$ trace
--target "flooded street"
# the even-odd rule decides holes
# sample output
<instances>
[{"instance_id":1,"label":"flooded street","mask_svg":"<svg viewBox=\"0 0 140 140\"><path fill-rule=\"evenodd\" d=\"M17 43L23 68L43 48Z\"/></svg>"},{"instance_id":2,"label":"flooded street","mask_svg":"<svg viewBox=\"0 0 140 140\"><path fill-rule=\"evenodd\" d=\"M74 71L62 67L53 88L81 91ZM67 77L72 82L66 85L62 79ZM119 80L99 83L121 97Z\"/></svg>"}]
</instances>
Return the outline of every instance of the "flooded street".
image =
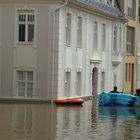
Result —
<instances>
[{"instance_id":1,"label":"flooded street","mask_svg":"<svg viewBox=\"0 0 140 140\"><path fill-rule=\"evenodd\" d=\"M0 139L3 140L139 140L140 138L140 108L129 108L121 107L117 108L103 107L98 107L97 102L95 101L87 101L81 106L62 106L47 104L4 104L0 103Z\"/></svg>"}]
</instances>

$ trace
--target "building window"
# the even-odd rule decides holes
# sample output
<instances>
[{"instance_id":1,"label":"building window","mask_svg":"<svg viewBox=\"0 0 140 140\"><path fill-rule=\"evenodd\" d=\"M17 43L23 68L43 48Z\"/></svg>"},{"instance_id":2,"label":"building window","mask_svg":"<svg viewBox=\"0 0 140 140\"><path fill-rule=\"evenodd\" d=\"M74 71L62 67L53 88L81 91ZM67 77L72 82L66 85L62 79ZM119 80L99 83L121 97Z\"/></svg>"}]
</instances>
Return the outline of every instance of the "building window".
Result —
<instances>
[{"instance_id":1,"label":"building window","mask_svg":"<svg viewBox=\"0 0 140 140\"><path fill-rule=\"evenodd\" d=\"M105 51L106 43L106 25L104 24L102 24L102 51Z\"/></svg>"},{"instance_id":2,"label":"building window","mask_svg":"<svg viewBox=\"0 0 140 140\"><path fill-rule=\"evenodd\" d=\"M140 7L139 5L138 11L138 15L140 18ZM140 2L139 3L140 5Z\"/></svg>"},{"instance_id":3,"label":"building window","mask_svg":"<svg viewBox=\"0 0 140 140\"><path fill-rule=\"evenodd\" d=\"M77 22L77 47L81 48L82 46L82 17L78 17Z\"/></svg>"},{"instance_id":4,"label":"building window","mask_svg":"<svg viewBox=\"0 0 140 140\"><path fill-rule=\"evenodd\" d=\"M114 27L113 36L113 51L115 55L117 52L117 26Z\"/></svg>"},{"instance_id":5,"label":"building window","mask_svg":"<svg viewBox=\"0 0 140 140\"><path fill-rule=\"evenodd\" d=\"M31 71L18 71L17 74L17 90L18 96L23 97L32 97L33 95L33 72Z\"/></svg>"},{"instance_id":6,"label":"building window","mask_svg":"<svg viewBox=\"0 0 140 140\"><path fill-rule=\"evenodd\" d=\"M67 13L66 16L66 45L70 47L71 41L71 14Z\"/></svg>"},{"instance_id":7,"label":"building window","mask_svg":"<svg viewBox=\"0 0 140 140\"><path fill-rule=\"evenodd\" d=\"M122 28L120 26L120 28L119 35L120 33L119 38L119 50L121 51L122 46L121 48L122 40Z\"/></svg>"},{"instance_id":8,"label":"building window","mask_svg":"<svg viewBox=\"0 0 140 140\"><path fill-rule=\"evenodd\" d=\"M93 52L95 50L96 51L97 50L97 46L98 34L98 24L95 20L93 30Z\"/></svg>"},{"instance_id":9,"label":"building window","mask_svg":"<svg viewBox=\"0 0 140 140\"><path fill-rule=\"evenodd\" d=\"M102 72L101 75L101 91L104 91L105 89L105 72Z\"/></svg>"},{"instance_id":10,"label":"building window","mask_svg":"<svg viewBox=\"0 0 140 140\"><path fill-rule=\"evenodd\" d=\"M128 0L128 16L132 18L134 17L134 0Z\"/></svg>"},{"instance_id":11,"label":"building window","mask_svg":"<svg viewBox=\"0 0 140 140\"><path fill-rule=\"evenodd\" d=\"M132 55L134 50L133 49L133 45L134 45L133 41L134 33L134 28L130 27L127 27L127 40L126 53L130 55Z\"/></svg>"},{"instance_id":12,"label":"building window","mask_svg":"<svg viewBox=\"0 0 140 140\"><path fill-rule=\"evenodd\" d=\"M77 72L77 95L80 96L81 94L81 72Z\"/></svg>"},{"instance_id":13,"label":"building window","mask_svg":"<svg viewBox=\"0 0 140 140\"><path fill-rule=\"evenodd\" d=\"M71 77L70 79L71 75L70 77L70 72L66 72L65 79L65 95L66 97L70 97L70 85L71 87L70 81Z\"/></svg>"},{"instance_id":14,"label":"building window","mask_svg":"<svg viewBox=\"0 0 140 140\"><path fill-rule=\"evenodd\" d=\"M134 64L130 63L126 63L125 66L125 73L126 73L125 77L125 81L128 82L132 82L133 81L134 69Z\"/></svg>"},{"instance_id":15,"label":"building window","mask_svg":"<svg viewBox=\"0 0 140 140\"><path fill-rule=\"evenodd\" d=\"M29 43L33 43L34 41L34 22L35 20L34 11L26 10L28 11L24 10L20 10L22 11L18 11L18 42Z\"/></svg>"}]
</instances>

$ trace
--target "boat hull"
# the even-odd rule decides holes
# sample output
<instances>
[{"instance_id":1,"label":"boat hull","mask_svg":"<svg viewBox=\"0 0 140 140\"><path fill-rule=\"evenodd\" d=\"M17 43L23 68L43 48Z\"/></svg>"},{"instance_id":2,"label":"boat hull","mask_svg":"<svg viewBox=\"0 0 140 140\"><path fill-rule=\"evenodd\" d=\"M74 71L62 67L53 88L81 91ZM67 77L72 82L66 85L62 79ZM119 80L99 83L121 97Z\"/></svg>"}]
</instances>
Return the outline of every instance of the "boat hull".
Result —
<instances>
[{"instance_id":1,"label":"boat hull","mask_svg":"<svg viewBox=\"0 0 140 140\"><path fill-rule=\"evenodd\" d=\"M75 98L77 99L60 99L53 101L57 104L70 105L79 105L83 104L84 100L85 99L79 98Z\"/></svg>"},{"instance_id":2,"label":"boat hull","mask_svg":"<svg viewBox=\"0 0 140 140\"><path fill-rule=\"evenodd\" d=\"M140 98L139 96L135 96L127 94L121 93L112 93L102 92L99 96L99 105L102 106L125 106L136 107L140 107Z\"/></svg>"}]
</instances>

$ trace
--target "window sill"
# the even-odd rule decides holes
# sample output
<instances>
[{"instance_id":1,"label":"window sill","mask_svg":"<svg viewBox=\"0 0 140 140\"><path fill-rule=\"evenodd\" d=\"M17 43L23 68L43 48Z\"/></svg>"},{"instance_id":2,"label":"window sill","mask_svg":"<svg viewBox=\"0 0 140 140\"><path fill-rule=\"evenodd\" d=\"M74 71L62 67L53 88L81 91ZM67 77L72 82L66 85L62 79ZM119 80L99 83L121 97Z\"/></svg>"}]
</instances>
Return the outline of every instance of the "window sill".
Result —
<instances>
[{"instance_id":1,"label":"window sill","mask_svg":"<svg viewBox=\"0 0 140 140\"><path fill-rule=\"evenodd\" d=\"M18 42L15 44L20 45L34 45L34 43L24 42Z\"/></svg>"}]
</instances>

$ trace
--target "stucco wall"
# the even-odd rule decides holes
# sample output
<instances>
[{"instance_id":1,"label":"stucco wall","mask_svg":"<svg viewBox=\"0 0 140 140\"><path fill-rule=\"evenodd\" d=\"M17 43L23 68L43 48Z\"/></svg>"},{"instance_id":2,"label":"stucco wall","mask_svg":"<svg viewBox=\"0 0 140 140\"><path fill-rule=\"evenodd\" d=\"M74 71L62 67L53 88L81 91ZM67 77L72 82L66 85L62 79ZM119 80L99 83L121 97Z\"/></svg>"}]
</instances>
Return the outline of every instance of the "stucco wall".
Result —
<instances>
[{"instance_id":1,"label":"stucco wall","mask_svg":"<svg viewBox=\"0 0 140 140\"><path fill-rule=\"evenodd\" d=\"M71 75L71 97L73 97L77 96L76 93L76 73L78 69L81 69L82 73L82 92L81 96L91 96L92 94L92 71L95 66L98 70L97 93L101 92L101 72L105 71L105 91L111 91L114 85L114 74L118 75L117 76L117 80L116 84L117 84L119 90L122 91L123 89L123 56L122 58L123 52L123 43L122 41L121 44L121 50L119 49L116 51L120 52L119 56L115 56L121 58L121 62L118 66L113 65L112 60L113 37L113 26L114 24L122 28L122 40L123 42L123 29L124 31L123 25L121 22L109 20L106 19L101 17L82 12L82 11L71 8L66 8L61 10L60 14L59 27L59 60L59 69L58 98L62 98L65 97L65 73L66 71L70 71ZM65 16L67 12L71 13L72 21L72 28L71 26L72 32L71 45L70 47L66 47L65 40ZM77 47L76 32L76 19L79 14L82 18L83 24L83 32L82 49L78 49ZM98 22L98 51L96 52L92 50L93 46L93 24L94 20ZM106 25L106 44L104 44L106 48L105 52L100 51L102 47L101 36L101 27L102 23ZM118 40L118 45L119 43L119 38Z\"/></svg>"},{"instance_id":2,"label":"stucco wall","mask_svg":"<svg viewBox=\"0 0 140 140\"><path fill-rule=\"evenodd\" d=\"M17 81L16 72L18 70L22 70L27 71L29 70L34 72L34 98L41 98L51 100L52 80L52 35L52 30L53 10L56 5L42 4L38 5L34 4L24 4L20 3L22 4L10 4L0 5L1 10L0 15L0 54L1 75L0 73L1 79L1 87L0 91L1 97L17 97L16 88L17 90L16 81ZM35 11L35 42L32 44L21 44L17 42L17 10L19 10L20 9L31 9Z\"/></svg>"}]
</instances>

